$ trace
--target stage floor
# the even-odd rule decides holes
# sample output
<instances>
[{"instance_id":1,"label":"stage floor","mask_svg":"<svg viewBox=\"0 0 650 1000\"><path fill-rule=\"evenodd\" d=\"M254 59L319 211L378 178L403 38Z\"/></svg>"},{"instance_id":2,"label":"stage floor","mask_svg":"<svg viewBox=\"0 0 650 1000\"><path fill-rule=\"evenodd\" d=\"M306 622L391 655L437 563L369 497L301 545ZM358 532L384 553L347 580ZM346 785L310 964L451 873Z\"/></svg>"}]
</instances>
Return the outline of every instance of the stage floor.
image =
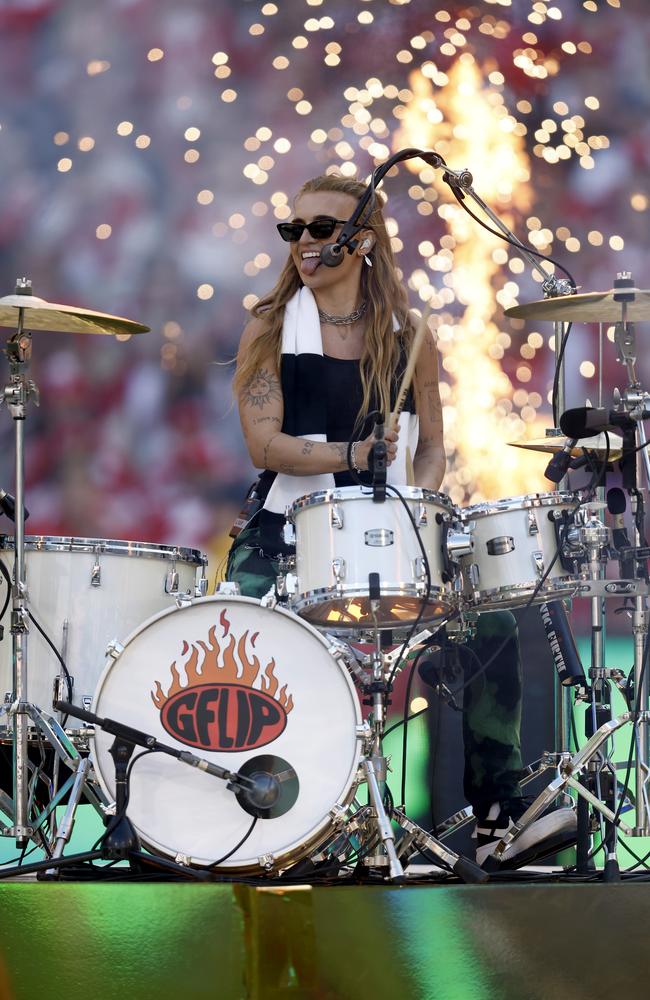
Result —
<instances>
[{"instance_id":1,"label":"stage floor","mask_svg":"<svg viewBox=\"0 0 650 1000\"><path fill-rule=\"evenodd\" d=\"M0 883L0 997L4 1000L29 1000L45 994L56 1000L150 1000L218 998L224 1000L352 1000L360 997L411 1000L603 1000L647 997L650 966L647 944L650 884L441 885L277 887L242 884L179 884L39 883L22 881Z\"/></svg>"}]
</instances>

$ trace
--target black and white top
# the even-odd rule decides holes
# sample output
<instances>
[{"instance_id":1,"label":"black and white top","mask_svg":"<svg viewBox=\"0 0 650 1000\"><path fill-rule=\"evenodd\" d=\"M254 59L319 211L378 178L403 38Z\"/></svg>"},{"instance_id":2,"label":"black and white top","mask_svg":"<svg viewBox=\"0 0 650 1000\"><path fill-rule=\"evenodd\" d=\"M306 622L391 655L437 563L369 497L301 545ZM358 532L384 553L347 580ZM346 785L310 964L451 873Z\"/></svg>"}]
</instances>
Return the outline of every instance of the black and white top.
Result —
<instances>
[{"instance_id":1,"label":"black and white top","mask_svg":"<svg viewBox=\"0 0 650 1000\"><path fill-rule=\"evenodd\" d=\"M282 432L317 442L326 442L331 431L339 435L328 440L348 440L352 433L361 398L361 381L358 361L344 361L324 357L317 305L311 290L303 286L287 304L284 316L280 378L284 401L284 415ZM348 473L296 476L266 471L262 474L260 485L262 494L266 494L263 509L283 522L286 509L299 497L351 483ZM410 391L399 419L400 433L396 458L387 470L387 482L399 486L407 483L406 462L407 447L414 456L418 439L418 418L415 412L413 395ZM341 390L333 401L326 389L336 377L336 365L342 373ZM396 398L401 373L398 369L392 394ZM349 414L349 428L343 427L345 411ZM365 437L371 428L363 428L357 436ZM355 395L358 401L355 409L349 406ZM337 414L336 407L340 402L341 410ZM404 370L403 357L399 367Z\"/></svg>"}]
</instances>

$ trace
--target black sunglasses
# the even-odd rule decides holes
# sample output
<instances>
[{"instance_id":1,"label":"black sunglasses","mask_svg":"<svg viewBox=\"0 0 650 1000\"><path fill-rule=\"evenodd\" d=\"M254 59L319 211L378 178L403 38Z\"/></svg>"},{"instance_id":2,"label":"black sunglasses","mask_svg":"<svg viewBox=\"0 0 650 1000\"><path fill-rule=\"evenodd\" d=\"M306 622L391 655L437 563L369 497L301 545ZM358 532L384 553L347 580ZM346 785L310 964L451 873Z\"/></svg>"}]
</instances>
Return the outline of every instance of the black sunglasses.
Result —
<instances>
[{"instance_id":1,"label":"black sunglasses","mask_svg":"<svg viewBox=\"0 0 650 1000\"><path fill-rule=\"evenodd\" d=\"M308 224L301 222L286 222L277 224L278 231L283 240L287 242L298 242L306 228L310 235L313 239L326 239L332 236L336 227L345 224L345 220L339 220L329 217L323 217L315 220Z\"/></svg>"}]
</instances>

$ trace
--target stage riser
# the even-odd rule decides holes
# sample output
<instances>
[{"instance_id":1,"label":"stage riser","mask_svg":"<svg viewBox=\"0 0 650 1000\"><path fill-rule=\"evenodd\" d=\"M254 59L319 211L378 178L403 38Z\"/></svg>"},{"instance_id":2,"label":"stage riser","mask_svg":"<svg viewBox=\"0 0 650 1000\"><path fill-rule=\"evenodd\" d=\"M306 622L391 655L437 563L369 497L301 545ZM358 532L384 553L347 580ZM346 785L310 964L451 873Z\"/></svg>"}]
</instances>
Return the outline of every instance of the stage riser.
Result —
<instances>
[{"instance_id":1,"label":"stage riser","mask_svg":"<svg viewBox=\"0 0 650 1000\"><path fill-rule=\"evenodd\" d=\"M150 1000L218 998L222 1000L346 1000L363 996L415 1000L590 1000L647 996L650 968L647 939L650 885L451 886L361 887L355 886L279 889L235 885L143 884L44 884L8 883L0 885L0 997L4 1000L30 1000L43 995L70 1000Z\"/></svg>"}]
</instances>

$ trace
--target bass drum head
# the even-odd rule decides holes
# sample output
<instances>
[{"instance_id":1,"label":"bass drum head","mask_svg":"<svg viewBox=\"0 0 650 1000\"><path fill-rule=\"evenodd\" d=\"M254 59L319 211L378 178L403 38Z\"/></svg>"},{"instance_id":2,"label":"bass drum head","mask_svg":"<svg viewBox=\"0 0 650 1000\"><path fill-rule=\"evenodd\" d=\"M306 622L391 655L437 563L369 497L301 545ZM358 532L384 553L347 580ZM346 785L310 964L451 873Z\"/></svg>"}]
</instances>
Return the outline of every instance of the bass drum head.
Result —
<instances>
[{"instance_id":1,"label":"bass drum head","mask_svg":"<svg viewBox=\"0 0 650 1000\"><path fill-rule=\"evenodd\" d=\"M236 871L272 870L292 864L325 839L333 820L329 811L352 800L361 750L357 728L361 722L359 701L347 669L334 656L327 638L284 608L268 609L251 598L213 596L155 615L129 636L117 658L108 662L98 683L92 710L100 717L120 721L182 751L188 751L230 771L290 772L275 807L269 810L272 818L260 817L247 838L253 819L224 781L162 753L147 754L136 762L131 773L127 814L143 843L153 850L185 863L201 866L214 865ZM98 728L93 739L92 755L99 782L110 797L115 797L114 764L109 752L114 737ZM241 846L222 862L241 840Z\"/></svg>"}]
</instances>

